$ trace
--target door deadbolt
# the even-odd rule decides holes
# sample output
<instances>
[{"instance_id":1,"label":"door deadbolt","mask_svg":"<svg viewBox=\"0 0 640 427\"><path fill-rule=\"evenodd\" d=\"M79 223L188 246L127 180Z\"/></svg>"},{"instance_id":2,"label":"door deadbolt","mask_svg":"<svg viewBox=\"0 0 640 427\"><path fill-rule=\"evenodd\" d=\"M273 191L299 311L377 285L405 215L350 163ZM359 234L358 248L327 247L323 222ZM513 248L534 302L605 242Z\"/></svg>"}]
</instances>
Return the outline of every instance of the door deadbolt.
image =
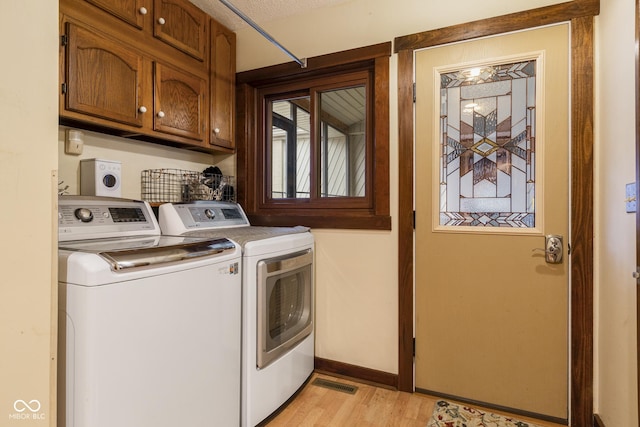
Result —
<instances>
[{"instance_id":1,"label":"door deadbolt","mask_svg":"<svg viewBox=\"0 0 640 427\"><path fill-rule=\"evenodd\" d=\"M536 248L531 251L543 251L545 254L545 262L552 264L558 264L562 262L563 256L563 237L559 235L545 235L545 248Z\"/></svg>"}]
</instances>

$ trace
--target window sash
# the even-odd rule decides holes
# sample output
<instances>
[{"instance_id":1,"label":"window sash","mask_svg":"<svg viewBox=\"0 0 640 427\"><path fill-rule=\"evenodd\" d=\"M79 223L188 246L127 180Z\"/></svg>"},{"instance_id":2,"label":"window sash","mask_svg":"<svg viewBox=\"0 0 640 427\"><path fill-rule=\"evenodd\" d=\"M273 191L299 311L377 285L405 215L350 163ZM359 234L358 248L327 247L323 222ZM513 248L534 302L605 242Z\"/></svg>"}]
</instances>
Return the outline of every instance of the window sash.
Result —
<instances>
[{"instance_id":1,"label":"window sash","mask_svg":"<svg viewBox=\"0 0 640 427\"><path fill-rule=\"evenodd\" d=\"M261 146L265 147L260 162L262 169L258 169L258 175L268 177L263 187L259 208L264 209L288 207L295 210L297 205L304 209L351 208L361 209L373 207L372 187L373 152L373 118L371 72L360 71L327 79L323 78L272 86L259 92L261 109L260 115L263 119L264 126L258 124L259 129L263 129ZM364 195L358 196L323 197L322 173L324 166L322 155L322 119L319 107L321 94L331 91L351 88L363 87L365 91L365 126ZM265 131L278 125L285 126L283 121L290 120L273 114L272 105L277 102L288 100L297 103L296 108L308 109L310 116L310 132L311 136L309 158L310 176L309 197L293 197L294 191L290 185L286 192L287 197L273 197L274 181L272 132ZM291 156L287 158L288 164L295 163L295 157ZM291 172L286 175L292 178L295 173ZM310 100L306 106L305 99Z\"/></svg>"}]
</instances>

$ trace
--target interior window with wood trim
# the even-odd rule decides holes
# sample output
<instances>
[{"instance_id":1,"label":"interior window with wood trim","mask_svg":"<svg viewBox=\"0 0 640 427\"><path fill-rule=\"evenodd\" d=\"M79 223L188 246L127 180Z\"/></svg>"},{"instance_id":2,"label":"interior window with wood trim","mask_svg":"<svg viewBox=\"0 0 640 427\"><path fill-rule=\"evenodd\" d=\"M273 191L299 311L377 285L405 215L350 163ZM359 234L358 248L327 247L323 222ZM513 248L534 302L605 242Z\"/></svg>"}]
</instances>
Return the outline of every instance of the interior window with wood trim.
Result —
<instances>
[{"instance_id":1,"label":"interior window with wood trim","mask_svg":"<svg viewBox=\"0 0 640 427\"><path fill-rule=\"evenodd\" d=\"M390 229L389 200L389 69L390 43L376 45L308 59L306 69L290 63L237 74L238 138L238 196L253 225L305 225L314 228Z\"/></svg>"}]
</instances>

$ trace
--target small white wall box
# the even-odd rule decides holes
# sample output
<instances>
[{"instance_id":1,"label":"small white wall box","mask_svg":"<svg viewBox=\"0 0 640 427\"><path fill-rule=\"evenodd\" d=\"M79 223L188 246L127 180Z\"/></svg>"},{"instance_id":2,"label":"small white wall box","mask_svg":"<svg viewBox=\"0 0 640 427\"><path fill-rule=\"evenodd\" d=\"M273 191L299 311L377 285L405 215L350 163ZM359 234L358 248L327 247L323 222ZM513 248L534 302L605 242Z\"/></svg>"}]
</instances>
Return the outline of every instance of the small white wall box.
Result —
<instances>
[{"instance_id":1,"label":"small white wall box","mask_svg":"<svg viewBox=\"0 0 640 427\"><path fill-rule=\"evenodd\" d=\"M116 161L97 159L85 159L80 161L80 195L116 197L121 197L121 163Z\"/></svg>"}]
</instances>

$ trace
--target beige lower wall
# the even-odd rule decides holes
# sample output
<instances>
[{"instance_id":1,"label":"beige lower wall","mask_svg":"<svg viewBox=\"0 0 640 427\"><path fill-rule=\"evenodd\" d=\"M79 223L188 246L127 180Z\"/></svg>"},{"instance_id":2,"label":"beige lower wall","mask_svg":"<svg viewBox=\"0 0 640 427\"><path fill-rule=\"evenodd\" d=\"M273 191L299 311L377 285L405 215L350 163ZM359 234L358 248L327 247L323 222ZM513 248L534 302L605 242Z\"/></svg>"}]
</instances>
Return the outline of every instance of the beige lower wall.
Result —
<instances>
[{"instance_id":1,"label":"beige lower wall","mask_svg":"<svg viewBox=\"0 0 640 427\"><path fill-rule=\"evenodd\" d=\"M316 356L323 358L392 373L398 373L397 344L398 339L397 328L398 307L397 288L397 232L369 232L345 230L312 230L316 241Z\"/></svg>"},{"instance_id":2,"label":"beige lower wall","mask_svg":"<svg viewBox=\"0 0 640 427\"><path fill-rule=\"evenodd\" d=\"M636 314L636 283L631 274L636 269L635 215L625 212L625 184L635 181L635 161L634 30L635 2L631 0L601 0L601 14L596 20L596 121L595 223L595 398L594 407L607 427L627 427L638 426Z\"/></svg>"},{"instance_id":3,"label":"beige lower wall","mask_svg":"<svg viewBox=\"0 0 640 427\"><path fill-rule=\"evenodd\" d=\"M57 128L58 48L58 6L56 1L35 2L3 1L0 5L0 38L3 42L0 72L0 191L2 197L0 216L2 230L0 256L0 425L25 427L55 425L55 369L57 301L53 296L57 290L56 267L57 210L55 192L57 153L55 145Z\"/></svg>"}]
</instances>

